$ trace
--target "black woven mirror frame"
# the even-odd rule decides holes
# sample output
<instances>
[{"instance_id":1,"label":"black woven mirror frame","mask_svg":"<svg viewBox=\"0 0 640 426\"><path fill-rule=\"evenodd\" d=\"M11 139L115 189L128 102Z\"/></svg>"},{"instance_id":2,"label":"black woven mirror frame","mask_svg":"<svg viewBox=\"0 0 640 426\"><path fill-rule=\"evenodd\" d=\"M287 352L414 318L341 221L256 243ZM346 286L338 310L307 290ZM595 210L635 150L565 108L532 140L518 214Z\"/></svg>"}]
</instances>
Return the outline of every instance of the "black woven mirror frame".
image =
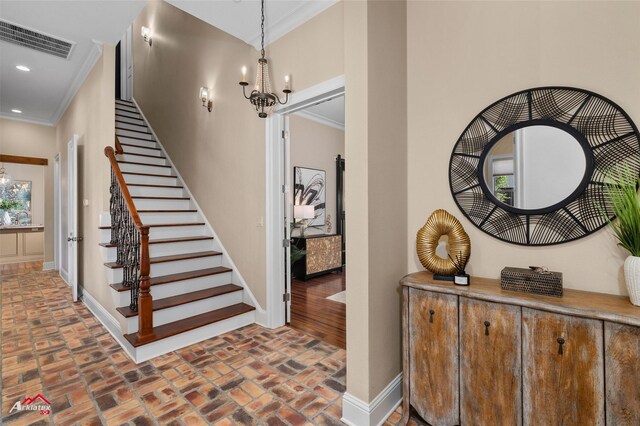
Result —
<instances>
[{"instance_id":1,"label":"black woven mirror frame","mask_svg":"<svg viewBox=\"0 0 640 426\"><path fill-rule=\"evenodd\" d=\"M477 227L487 234L504 241L520 245L535 246L554 245L579 239L593 233L608 223L602 211L611 212L605 193L604 180L612 167L622 164L640 176L640 136L637 128L626 112L613 102L602 96L586 90L567 87L539 87L512 94L492 104L475 117L464 131L454 146L449 165L449 183L454 200L465 216ZM484 182L482 166L490 148L505 135L517 129L533 125L549 125L565 130L574 136L582 146L587 160L585 175L577 189L563 201L547 208L534 210L520 210L497 201Z\"/></svg>"}]
</instances>

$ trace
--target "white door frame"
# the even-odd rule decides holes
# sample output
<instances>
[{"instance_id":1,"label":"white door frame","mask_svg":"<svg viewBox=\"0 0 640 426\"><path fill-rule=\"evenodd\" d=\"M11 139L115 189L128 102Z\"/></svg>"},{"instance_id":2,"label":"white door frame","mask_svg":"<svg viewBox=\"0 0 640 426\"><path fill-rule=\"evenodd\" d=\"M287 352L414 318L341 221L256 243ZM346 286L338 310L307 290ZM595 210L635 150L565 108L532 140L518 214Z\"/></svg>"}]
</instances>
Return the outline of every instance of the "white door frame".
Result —
<instances>
[{"instance_id":1,"label":"white door frame","mask_svg":"<svg viewBox=\"0 0 640 426\"><path fill-rule=\"evenodd\" d=\"M285 252L283 243L288 234L285 230L289 224L283 225L283 218L287 219L288 213L285 209L285 202L288 196L288 188L283 188L286 182L285 171L290 170L289 157L288 136L284 133L287 128L287 115L294 112L345 93L345 79L343 75L290 95L289 103L279 108L265 120L265 172L266 194L265 198L266 246L267 320L266 327L275 328L285 325L286 311L286 305L283 299L283 289L287 272L286 261L289 249Z\"/></svg>"},{"instance_id":2,"label":"white door frame","mask_svg":"<svg viewBox=\"0 0 640 426\"><path fill-rule=\"evenodd\" d=\"M57 153L54 159L54 268L60 272L61 272L61 256L63 247L61 235L62 233L62 220L61 195L61 163L60 165L61 154Z\"/></svg>"},{"instance_id":3,"label":"white door frame","mask_svg":"<svg viewBox=\"0 0 640 426\"><path fill-rule=\"evenodd\" d=\"M78 299L79 278L78 269L79 264L78 253L78 244L80 240L78 222L78 164L78 137L75 133L68 143L67 160L67 183L68 193L67 206L68 204L67 218L68 234L66 239L68 254L68 282L72 289L73 300L75 303Z\"/></svg>"}]
</instances>

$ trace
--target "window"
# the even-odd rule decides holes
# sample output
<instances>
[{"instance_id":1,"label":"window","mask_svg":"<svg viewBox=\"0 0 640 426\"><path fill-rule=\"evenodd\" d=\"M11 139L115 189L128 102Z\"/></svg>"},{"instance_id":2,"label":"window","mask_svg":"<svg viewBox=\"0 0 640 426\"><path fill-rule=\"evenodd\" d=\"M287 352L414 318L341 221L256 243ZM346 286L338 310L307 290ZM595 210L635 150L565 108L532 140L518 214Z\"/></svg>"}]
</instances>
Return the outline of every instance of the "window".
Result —
<instances>
[{"instance_id":1,"label":"window","mask_svg":"<svg viewBox=\"0 0 640 426\"><path fill-rule=\"evenodd\" d=\"M31 224L32 212L31 191L33 182L16 180L11 184L4 187L0 187L0 219L3 224L24 224L26 225Z\"/></svg>"}]
</instances>

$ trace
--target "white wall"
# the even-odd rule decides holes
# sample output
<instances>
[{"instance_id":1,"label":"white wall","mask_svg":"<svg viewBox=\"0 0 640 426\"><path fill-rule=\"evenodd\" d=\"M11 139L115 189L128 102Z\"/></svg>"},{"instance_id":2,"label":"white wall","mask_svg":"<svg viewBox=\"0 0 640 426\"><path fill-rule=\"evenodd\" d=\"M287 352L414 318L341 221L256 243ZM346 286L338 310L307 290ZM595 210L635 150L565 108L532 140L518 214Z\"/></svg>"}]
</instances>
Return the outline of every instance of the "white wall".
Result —
<instances>
[{"instance_id":1,"label":"white wall","mask_svg":"<svg viewBox=\"0 0 640 426\"><path fill-rule=\"evenodd\" d=\"M516 163L519 176L517 189L520 193L522 203L519 207L525 209L532 209L548 207L562 201L576 189L584 176L586 161L583 149L577 140L567 132L553 127L545 126L532 126L520 130L516 137Z\"/></svg>"},{"instance_id":2,"label":"white wall","mask_svg":"<svg viewBox=\"0 0 640 426\"><path fill-rule=\"evenodd\" d=\"M32 183L31 204L32 224L37 225L44 225L45 221L45 198L44 177L45 167L43 166L9 163L5 163L6 172L12 176L14 180L31 181Z\"/></svg>"}]
</instances>

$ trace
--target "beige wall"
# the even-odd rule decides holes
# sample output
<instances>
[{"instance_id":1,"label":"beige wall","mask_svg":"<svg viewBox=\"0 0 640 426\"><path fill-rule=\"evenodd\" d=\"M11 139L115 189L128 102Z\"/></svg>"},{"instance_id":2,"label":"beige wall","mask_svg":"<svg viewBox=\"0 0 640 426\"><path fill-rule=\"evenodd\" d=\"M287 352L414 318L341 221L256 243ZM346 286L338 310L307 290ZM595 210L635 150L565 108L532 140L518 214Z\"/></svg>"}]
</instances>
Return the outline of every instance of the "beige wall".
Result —
<instances>
[{"instance_id":1,"label":"beige wall","mask_svg":"<svg viewBox=\"0 0 640 426\"><path fill-rule=\"evenodd\" d=\"M347 205L359 207L346 209L348 268L347 275L347 391L361 400L370 401L401 372L400 295L398 281L406 272L407 250L406 245L407 195L406 164L407 160L406 129L406 2L402 1L345 2L345 72L347 92L346 99L346 155L350 164L346 167ZM393 96L392 105L389 96Z\"/></svg>"},{"instance_id":2,"label":"beige wall","mask_svg":"<svg viewBox=\"0 0 640 426\"><path fill-rule=\"evenodd\" d=\"M610 98L624 108L637 123L640 119L640 46L640 3L610 2L408 2L408 149L409 221L407 246L411 254L408 264L411 271L422 269L415 255L415 233L434 209L445 208L461 220L471 238L472 250L469 272L475 275L496 278L504 266L547 265L550 269L564 272L564 287L624 295L622 264L627 254L617 247L608 230L602 230L584 239L552 247L527 248L501 242L481 232L467 220L455 205L448 186L448 166L451 150L462 131L475 115L495 100L519 90L544 85L567 85L591 90Z\"/></svg>"},{"instance_id":3,"label":"beige wall","mask_svg":"<svg viewBox=\"0 0 640 426\"><path fill-rule=\"evenodd\" d=\"M48 159L48 166L39 166L44 168L44 213L45 239L45 262L52 262L54 258L54 195L53 182L54 158L57 153L56 142L56 131L54 127L45 126L12 120L0 119L0 153L4 154L44 158Z\"/></svg>"},{"instance_id":4,"label":"beige wall","mask_svg":"<svg viewBox=\"0 0 640 426\"><path fill-rule=\"evenodd\" d=\"M335 233L337 221L336 208L336 165L335 158L339 155L344 156L344 130L332 127L304 118L294 115L290 115L289 129L291 144L290 148L291 178L291 184L293 189L295 177L293 171L294 167L304 167L324 170L326 174L325 187L326 215L331 215L331 233ZM326 233L326 226L307 228L307 234ZM298 230L294 230L293 234L298 236ZM289 193L293 196L293 190ZM293 211L290 216L293 217Z\"/></svg>"},{"instance_id":5,"label":"beige wall","mask_svg":"<svg viewBox=\"0 0 640 426\"><path fill-rule=\"evenodd\" d=\"M67 145L75 133L78 137L78 197L79 233L84 239L79 245L79 284L118 319L106 278L106 271L100 249L99 214L109 211L110 165L103 152L105 147L113 144L115 136L114 122L115 118L114 102L115 78L115 52L112 46L103 46L103 53L82 85L59 121L56 130L57 150L61 153L62 191L62 207L66 207L68 201L67 192ZM62 235L67 235L67 221L63 220ZM88 200L88 206L83 206L82 200Z\"/></svg>"},{"instance_id":6,"label":"beige wall","mask_svg":"<svg viewBox=\"0 0 640 426\"><path fill-rule=\"evenodd\" d=\"M221 31L166 3L153 1L148 4L134 22L134 34L138 34L141 26L148 26L153 32L153 46L147 46L140 37L133 37L134 59L134 96L154 130L251 290L261 306L266 307L265 277L266 273L265 228L258 226L258 217L264 217L265 206L264 124L244 98L238 82L241 78L240 68L244 65L250 67L249 76L254 76L257 53L252 47ZM200 86L208 86L213 94L213 112L208 112L197 98Z\"/></svg>"}]
</instances>

